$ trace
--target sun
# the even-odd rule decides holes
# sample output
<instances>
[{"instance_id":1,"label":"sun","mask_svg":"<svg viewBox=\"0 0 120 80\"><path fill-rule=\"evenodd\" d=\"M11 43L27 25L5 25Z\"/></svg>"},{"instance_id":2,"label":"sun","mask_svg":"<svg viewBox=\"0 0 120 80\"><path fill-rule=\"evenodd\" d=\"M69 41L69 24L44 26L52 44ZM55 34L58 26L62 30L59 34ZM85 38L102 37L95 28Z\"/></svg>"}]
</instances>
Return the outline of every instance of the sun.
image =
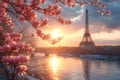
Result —
<instances>
[{"instance_id":1,"label":"sun","mask_svg":"<svg viewBox=\"0 0 120 80\"><path fill-rule=\"evenodd\" d=\"M51 34L51 38L54 39L59 38L63 36L62 33L61 29L58 28L54 30L53 31Z\"/></svg>"}]
</instances>

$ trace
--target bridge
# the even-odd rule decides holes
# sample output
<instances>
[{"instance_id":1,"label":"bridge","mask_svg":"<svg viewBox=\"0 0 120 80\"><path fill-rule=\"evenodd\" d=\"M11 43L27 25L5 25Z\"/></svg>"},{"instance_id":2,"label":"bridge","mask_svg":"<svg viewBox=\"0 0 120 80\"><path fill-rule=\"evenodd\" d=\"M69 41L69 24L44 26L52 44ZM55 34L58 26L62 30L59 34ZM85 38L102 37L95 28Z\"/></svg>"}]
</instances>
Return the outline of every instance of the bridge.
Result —
<instances>
[{"instance_id":1,"label":"bridge","mask_svg":"<svg viewBox=\"0 0 120 80\"><path fill-rule=\"evenodd\" d=\"M41 53L46 55L44 56L49 56L49 54L63 55L71 54L75 53L74 54L79 52L78 49L79 51L79 47L41 47L43 48L38 48L34 51Z\"/></svg>"},{"instance_id":2,"label":"bridge","mask_svg":"<svg viewBox=\"0 0 120 80\"><path fill-rule=\"evenodd\" d=\"M97 46L93 48L87 48L73 47L46 47L36 48L35 52L41 53L46 55L44 56L49 56L49 54L64 55L70 54L76 56L80 55L81 54L85 55L83 54L88 54L103 55L109 55L116 56L120 56L120 46Z\"/></svg>"}]
</instances>

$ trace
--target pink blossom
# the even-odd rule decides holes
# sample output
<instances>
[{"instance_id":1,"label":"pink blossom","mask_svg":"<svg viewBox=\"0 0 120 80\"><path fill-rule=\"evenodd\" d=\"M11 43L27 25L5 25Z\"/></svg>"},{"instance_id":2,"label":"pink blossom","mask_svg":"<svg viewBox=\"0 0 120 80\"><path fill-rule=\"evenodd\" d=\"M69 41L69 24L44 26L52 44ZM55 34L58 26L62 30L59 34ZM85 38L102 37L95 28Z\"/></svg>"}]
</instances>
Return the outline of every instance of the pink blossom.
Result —
<instances>
[{"instance_id":1,"label":"pink blossom","mask_svg":"<svg viewBox=\"0 0 120 80\"><path fill-rule=\"evenodd\" d=\"M32 52L34 51L34 48L30 47L29 46L26 50L31 53Z\"/></svg>"},{"instance_id":2,"label":"pink blossom","mask_svg":"<svg viewBox=\"0 0 120 80\"><path fill-rule=\"evenodd\" d=\"M19 56L5 56L2 58L3 62L7 63L12 64L24 63L30 60L30 57L29 56L25 56L21 55Z\"/></svg>"},{"instance_id":3,"label":"pink blossom","mask_svg":"<svg viewBox=\"0 0 120 80\"><path fill-rule=\"evenodd\" d=\"M22 73L23 73L28 70L27 66L23 65L19 65L18 68L19 72Z\"/></svg>"},{"instance_id":4,"label":"pink blossom","mask_svg":"<svg viewBox=\"0 0 120 80\"><path fill-rule=\"evenodd\" d=\"M0 26L0 31L4 29L2 28L4 27Z\"/></svg>"}]
</instances>

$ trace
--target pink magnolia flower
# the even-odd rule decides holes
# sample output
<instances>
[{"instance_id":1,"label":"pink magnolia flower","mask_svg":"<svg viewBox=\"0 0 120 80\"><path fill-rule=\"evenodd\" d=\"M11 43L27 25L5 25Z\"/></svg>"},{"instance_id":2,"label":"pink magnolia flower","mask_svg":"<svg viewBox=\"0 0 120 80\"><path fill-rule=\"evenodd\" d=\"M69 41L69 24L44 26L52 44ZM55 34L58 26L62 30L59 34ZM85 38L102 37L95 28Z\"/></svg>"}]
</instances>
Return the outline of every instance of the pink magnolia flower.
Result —
<instances>
[{"instance_id":1,"label":"pink magnolia flower","mask_svg":"<svg viewBox=\"0 0 120 80\"><path fill-rule=\"evenodd\" d=\"M28 70L27 66L23 65L19 65L18 68L18 69L20 73L24 73Z\"/></svg>"},{"instance_id":2,"label":"pink magnolia flower","mask_svg":"<svg viewBox=\"0 0 120 80\"><path fill-rule=\"evenodd\" d=\"M29 56L25 56L21 55L19 56L4 56L2 59L3 62L11 64L15 64L24 63L30 60L30 57Z\"/></svg>"},{"instance_id":3,"label":"pink magnolia flower","mask_svg":"<svg viewBox=\"0 0 120 80\"><path fill-rule=\"evenodd\" d=\"M4 29L2 28L4 27L0 26L0 31Z\"/></svg>"},{"instance_id":4,"label":"pink magnolia flower","mask_svg":"<svg viewBox=\"0 0 120 80\"><path fill-rule=\"evenodd\" d=\"M30 59L30 57L28 55L27 57L22 55L18 57L19 61L19 62L23 63L29 61Z\"/></svg>"}]
</instances>

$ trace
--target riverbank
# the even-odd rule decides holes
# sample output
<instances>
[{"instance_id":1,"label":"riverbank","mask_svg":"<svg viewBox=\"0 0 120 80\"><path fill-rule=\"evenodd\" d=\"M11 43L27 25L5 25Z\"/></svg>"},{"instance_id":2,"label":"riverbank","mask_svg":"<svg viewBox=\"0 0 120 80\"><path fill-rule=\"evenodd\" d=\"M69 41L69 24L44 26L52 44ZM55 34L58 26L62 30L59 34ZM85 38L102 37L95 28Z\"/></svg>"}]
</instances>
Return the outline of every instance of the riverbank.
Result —
<instances>
[{"instance_id":1,"label":"riverbank","mask_svg":"<svg viewBox=\"0 0 120 80\"><path fill-rule=\"evenodd\" d=\"M4 64L0 63L0 80L9 80L7 75L5 73L5 69L4 71L3 65ZM33 73L35 72L29 72L28 70L28 73L24 75L27 79L28 77L28 80L39 80L35 78L37 78L38 77L34 77L28 74ZM42 80L42 79L38 79L40 80ZM34 75L36 75L35 73Z\"/></svg>"},{"instance_id":2,"label":"riverbank","mask_svg":"<svg viewBox=\"0 0 120 80\"><path fill-rule=\"evenodd\" d=\"M105 60L116 61L120 61L120 56L110 56L98 55L79 55L80 58L89 59L101 60Z\"/></svg>"},{"instance_id":3,"label":"riverbank","mask_svg":"<svg viewBox=\"0 0 120 80\"><path fill-rule=\"evenodd\" d=\"M120 46L97 46L95 47L88 48L74 47L44 47L36 48L35 52L43 53L48 55L52 53L55 53L57 55L62 55L71 54L75 56L84 55L96 55L111 56L120 56Z\"/></svg>"}]
</instances>

